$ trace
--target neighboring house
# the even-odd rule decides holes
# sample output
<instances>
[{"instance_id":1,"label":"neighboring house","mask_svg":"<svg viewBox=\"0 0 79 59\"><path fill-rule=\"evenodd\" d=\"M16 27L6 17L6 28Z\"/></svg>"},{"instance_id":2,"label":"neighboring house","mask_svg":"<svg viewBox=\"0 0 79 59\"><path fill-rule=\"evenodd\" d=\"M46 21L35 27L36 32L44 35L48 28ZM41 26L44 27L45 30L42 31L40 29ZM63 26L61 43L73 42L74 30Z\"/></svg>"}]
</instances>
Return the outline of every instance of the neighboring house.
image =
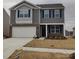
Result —
<instances>
[{"instance_id":1,"label":"neighboring house","mask_svg":"<svg viewBox=\"0 0 79 59\"><path fill-rule=\"evenodd\" d=\"M46 37L50 34L55 33L59 33L63 35L65 35L64 22L64 6L61 4L45 4L35 5L26 1L23 1L19 3L11 8L10 9L10 17L12 29L12 37L32 37L36 36L41 37Z\"/></svg>"},{"instance_id":2,"label":"neighboring house","mask_svg":"<svg viewBox=\"0 0 79 59\"><path fill-rule=\"evenodd\" d=\"M9 16L4 8L3 9L3 36L5 37L9 37L10 35L10 23Z\"/></svg>"}]
</instances>

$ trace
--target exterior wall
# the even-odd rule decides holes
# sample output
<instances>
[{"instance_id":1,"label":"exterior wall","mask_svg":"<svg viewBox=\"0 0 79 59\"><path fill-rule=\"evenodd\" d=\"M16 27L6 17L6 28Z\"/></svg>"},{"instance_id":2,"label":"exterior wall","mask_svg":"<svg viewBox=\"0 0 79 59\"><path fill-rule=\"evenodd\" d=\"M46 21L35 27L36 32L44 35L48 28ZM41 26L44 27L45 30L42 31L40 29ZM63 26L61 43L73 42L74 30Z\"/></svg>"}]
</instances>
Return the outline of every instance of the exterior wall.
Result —
<instances>
[{"instance_id":1,"label":"exterior wall","mask_svg":"<svg viewBox=\"0 0 79 59\"><path fill-rule=\"evenodd\" d=\"M64 23L64 19L42 19L41 18L40 23Z\"/></svg>"},{"instance_id":2,"label":"exterior wall","mask_svg":"<svg viewBox=\"0 0 79 59\"><path fill-rule=\"evenodd\" d=\"M62 9L62 18L41 18L40 16L40 23L64 23L64 9Z\"/></svg>"},{"instance_id":3,"label":"exterior wall","mask_svg":"<svg viewBox=\"0 0 79 59\"><path fill-rule=\"evenodd\" d=\"M39 9L32 9L32 23L30 24L38 24L39 22ZM11 17L10 22L12 25L17 24L19 23L16 23L16 10L11 10ZM27 24L29 23L25 23L23 24ZM22 19L21 18L21 20L22 20Z\"/></svg>"},{"instance_id":4,"label":"exterior wall","mask_svg":"<svg viewBox=\"0 0 79 59\"><path fill-rule=\"evenodd\" d=\"M33 15L33 19L32 17L33 21L33 24L39 24L39 9L33 9L33 14L32 12Z\"/></svg>"},{"instance_id":5,"label":"exterior wall","mask_svg":"<svg viewBox=\"0 0 79 59\"><path fill-rule=\"evenodd\" d=\"M24 5L20 7L16 10L16 23L19 24L28 24L26 23L31 24L32 22L32 9ZM26 10L30 10L30 17L24 18L26 17L22 18L18 18L17 15L17 13L18 15L17 10L25 11Z\"/></svg>"},{"instance_id":6,"label":"exterior wall","mask_svg":"<svg viewBox=\"0 0 79 59\"><path fill-rule=\"evenodd\" d=\"M36 29L36 33L37 37L40 37L40 25L37 25Z\"/></svg>"},{"instance_id":7,"label":"exterior wall","mask_svg":"<svg viewBox=\"0 0 79 59\"><path fill-rule=\"evenodd\" d=\"M11 10L10 13L10 23L11 25L16 24L15 20L16 18L16 10Z\"/></svg>"},{"instance_id":8,"label":"exterior wall","mask_svg":"<svg viewBox=\"0 0 79 59\"><path fill-rule=\"evenodd\" d=\"M10 23L9 16L5 10L3 8L3 35L7 37L11 36L10 35L10 26L9 21Z\"/></svg>"}]
</instances>

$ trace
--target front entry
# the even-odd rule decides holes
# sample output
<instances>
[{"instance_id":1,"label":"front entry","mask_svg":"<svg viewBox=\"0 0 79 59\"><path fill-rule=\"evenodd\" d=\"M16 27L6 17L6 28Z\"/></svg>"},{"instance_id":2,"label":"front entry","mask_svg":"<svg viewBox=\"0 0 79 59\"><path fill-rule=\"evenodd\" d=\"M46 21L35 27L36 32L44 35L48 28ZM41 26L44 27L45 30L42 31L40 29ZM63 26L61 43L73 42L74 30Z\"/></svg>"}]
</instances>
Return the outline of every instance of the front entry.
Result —
<instances>
[{"instance_id":1,"label":"front entry","mask_svg":"<svg viewBox=\"0 0 79 59\"><path fill-rule=\"evenodd\" d=\"M46 26L44 25L40 25L41 37L46 37Z\"/></svg>"}]
</instances>

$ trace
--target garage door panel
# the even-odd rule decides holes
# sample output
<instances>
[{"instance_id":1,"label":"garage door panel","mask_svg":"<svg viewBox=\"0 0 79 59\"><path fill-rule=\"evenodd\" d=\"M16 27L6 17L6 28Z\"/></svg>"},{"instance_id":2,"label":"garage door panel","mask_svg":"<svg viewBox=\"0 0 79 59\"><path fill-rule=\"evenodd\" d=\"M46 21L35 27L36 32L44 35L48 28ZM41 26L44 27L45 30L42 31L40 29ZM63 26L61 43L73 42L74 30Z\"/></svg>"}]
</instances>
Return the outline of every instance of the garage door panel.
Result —
<instances>
[{"instance_id":1,"label":"garage door panel","mask_svg":"<svg viewBox=\"0 0 79 59\"><path fill-rule=\"evenodd\" d=\"M12 37L34 37L36 34L36 27L13 27L12 30Z\"/></svg>"}]
</instances>

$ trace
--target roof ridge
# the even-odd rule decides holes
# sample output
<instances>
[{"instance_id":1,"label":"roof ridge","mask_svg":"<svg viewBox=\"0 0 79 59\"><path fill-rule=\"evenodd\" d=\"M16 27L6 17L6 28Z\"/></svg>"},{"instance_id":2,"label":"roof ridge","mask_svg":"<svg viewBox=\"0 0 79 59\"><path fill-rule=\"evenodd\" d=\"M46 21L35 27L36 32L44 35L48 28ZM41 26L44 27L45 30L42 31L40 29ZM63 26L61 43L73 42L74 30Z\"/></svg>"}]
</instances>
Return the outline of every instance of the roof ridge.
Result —
<instances>
[{"instance_id":1,"label":"roof ridge","mask_svg":"<svg viewBox=\"0 0 79 59\"><path fill-rule=\"evenodd\" d=\"M43 4L35 4L38 5L48 5L46 4L51 5L49 3L45 4L47 3ZM61 3L50 3L53 4L59 4L64 5Z\"/></svg>"}]
</instances>

